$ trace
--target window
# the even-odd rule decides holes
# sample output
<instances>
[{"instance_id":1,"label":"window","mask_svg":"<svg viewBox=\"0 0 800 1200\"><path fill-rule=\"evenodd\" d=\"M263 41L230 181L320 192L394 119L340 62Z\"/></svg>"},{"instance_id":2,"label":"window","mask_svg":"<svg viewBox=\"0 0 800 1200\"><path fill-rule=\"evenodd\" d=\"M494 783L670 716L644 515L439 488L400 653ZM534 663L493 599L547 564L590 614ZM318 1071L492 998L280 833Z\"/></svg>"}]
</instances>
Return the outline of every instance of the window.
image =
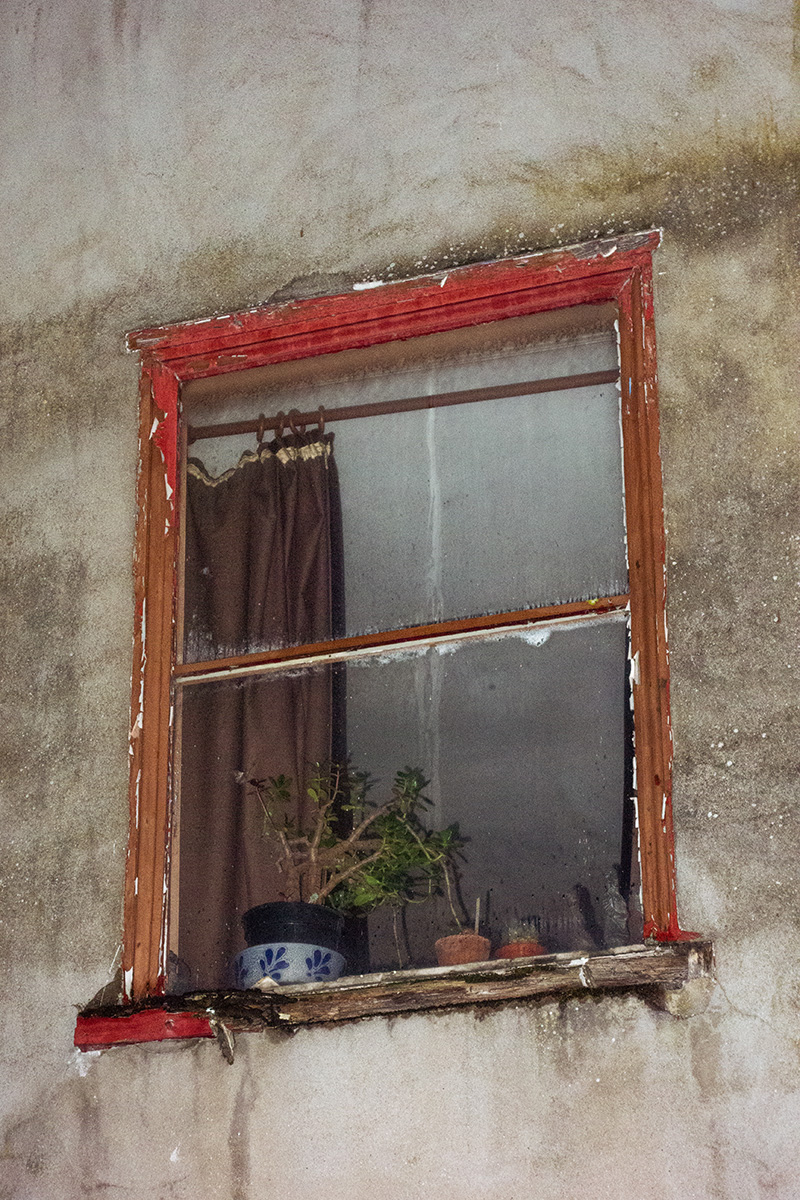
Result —
<instances>
[{"instance_id":1,"label":"window","mask_svg":"<svg viewBox=\"0 0 800 1200\"><path fill-rule=\"evenodd\" d=\"M436 824L457 820L468 840L460 890L468 908L480 897L489 923L534 918L555 951L681 937L675 910L669 792L670 748L650 255L659 237L651 233L231 316L132 335L129 345L143 353L142 460L136 588L138 616L133 708L130 859L126 897L125 967L128 995L156 995L166 988L169 964L180 964L192 986L222 986L227 942L242 907L272 898L252 846L259 841L240 829L242 798L209 816L208 796L234 788L234 771L292 774L302 762L345 756L384 780L403 765L419 766L430 777ZM339 478L320 510L319 479L310 479L308 501L291 492L288 542L270 560L255 562L270 534L234 514L250 501L223 499L256 461L274 473L300 458ZM420 963L447 915L433 904L406 913L401 955ZM398 932L380 918L371 921L370 961L389 967ZM298 617L283 609L278 623L262 601L279 562L290 576L272 591L297 598Z\"/></svg>"}]
</instances>

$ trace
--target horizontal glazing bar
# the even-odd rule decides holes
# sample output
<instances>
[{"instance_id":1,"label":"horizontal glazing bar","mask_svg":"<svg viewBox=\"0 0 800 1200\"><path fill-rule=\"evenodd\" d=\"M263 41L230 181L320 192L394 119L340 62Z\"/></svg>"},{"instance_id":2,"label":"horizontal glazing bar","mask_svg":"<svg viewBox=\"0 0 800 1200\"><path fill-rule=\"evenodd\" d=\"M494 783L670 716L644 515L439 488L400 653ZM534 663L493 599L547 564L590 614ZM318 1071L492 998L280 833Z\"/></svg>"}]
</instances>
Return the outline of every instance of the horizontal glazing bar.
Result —
<instances>
[{"instance_id":1,"label":"horizontal glazing bar","mask_svg":"<svg viewBox=\"0 0 800 1200\"><path fill-rule=\"evenodd\" d=\"M229 658L178 665L174 675L175 683L181 685L247 676L297 666L342 661L399 650L523 630L528 626L543 628L581 622L614 615L628 610L629 598L626 594L551 607L429 625L310 645L298 646Z\"/></svg>"}]
</instances>

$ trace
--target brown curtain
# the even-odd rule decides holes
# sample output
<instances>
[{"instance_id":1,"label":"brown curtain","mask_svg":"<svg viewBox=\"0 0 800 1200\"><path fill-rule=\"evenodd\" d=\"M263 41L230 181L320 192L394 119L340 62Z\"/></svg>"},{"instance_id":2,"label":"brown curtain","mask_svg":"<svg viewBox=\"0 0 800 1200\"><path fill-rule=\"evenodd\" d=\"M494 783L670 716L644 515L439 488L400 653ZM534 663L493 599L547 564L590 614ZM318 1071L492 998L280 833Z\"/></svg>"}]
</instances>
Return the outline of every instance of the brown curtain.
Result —
<instances>
[{"instance_id":1,"label":"brown curtain","mask_svg":"<svg viewBox=\"0 0 800 1200\"><path fill-rule=\"evenodd\" d=\"M331 668L283 672L239 681L191 684L182 689L177 853L179 864L179 958L184 987L218 987L227 984L231 959L244 945L239 918L247 908L281 897L282 878L271 861L259 803L235 781L237 771L261 778L282 774L302 779L310 763L331 758L334 698ZM337 632L335 613L339 606L340 522L331 434L309 438L297 437L243 457L238 466L213 480L198 462L191 462L187 482L185 597L185 659L198 661L331 638Z\"/></svg>"}]
</instances>

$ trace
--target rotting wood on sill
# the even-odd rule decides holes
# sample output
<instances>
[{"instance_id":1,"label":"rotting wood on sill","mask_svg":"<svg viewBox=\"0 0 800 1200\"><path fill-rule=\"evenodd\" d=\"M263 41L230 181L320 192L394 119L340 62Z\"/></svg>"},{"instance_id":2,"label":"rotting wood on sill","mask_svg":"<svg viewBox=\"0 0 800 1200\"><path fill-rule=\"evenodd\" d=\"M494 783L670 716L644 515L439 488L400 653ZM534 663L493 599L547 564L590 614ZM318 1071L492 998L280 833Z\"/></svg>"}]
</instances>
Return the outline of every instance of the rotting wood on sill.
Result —
<instances>
[{"instance_id":1,"label":"rotting wood on sill","mask_svg":"<svg viewBox=\"0 0 800 1200\"><path fill-rule=\"evenodd\" d=\"M641 991L650 1001L679 1017L702 1012L710 998L713 943L699 940L623 947L598 953L563 953L516 960L494 960L483 963L345 977L335 982L279 987L272 991L206 991L177 996L154 997L131 1006L85 1010L78 1017L74 1041L79 1049L88 1050L116 1044L163 1040L170 1038L217 1037L225 1051L220 1034L275 1029L293 1031L303 1026L361 1019L370 1016L446 1010L454 1007L515 1002L624 989Z\"/></svg>"}]
</instances>

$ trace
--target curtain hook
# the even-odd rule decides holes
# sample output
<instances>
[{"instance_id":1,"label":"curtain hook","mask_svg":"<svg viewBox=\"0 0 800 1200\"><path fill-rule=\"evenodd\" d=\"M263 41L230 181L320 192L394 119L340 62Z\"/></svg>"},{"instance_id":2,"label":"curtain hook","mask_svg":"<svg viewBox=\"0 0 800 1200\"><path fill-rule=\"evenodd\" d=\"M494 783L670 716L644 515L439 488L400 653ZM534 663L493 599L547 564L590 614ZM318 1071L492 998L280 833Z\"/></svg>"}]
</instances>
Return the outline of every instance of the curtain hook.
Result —
<instances>
[{"instance_id":1,"label":"curtain hook","mask_svg":"<svg viewBox=\"0 0 800 1200\"><path fill-rule=\"evenodd\" d=\"M257 444L258 452L260 453L263 447L264 437L266 430L266 419L265 414L260 413L258 418L257 439Z\"/></svg>"},{"instance_id":2,"label":"curtain hook","mask_svg":"<svg viewBox=\"0 0 800 1200\"><path fill-rule=\"evenodd\" d=\"M325 429L324 406L320 404L317 415L317 433L320 438L324 435Z\"/></svg>"}]
</instances>

